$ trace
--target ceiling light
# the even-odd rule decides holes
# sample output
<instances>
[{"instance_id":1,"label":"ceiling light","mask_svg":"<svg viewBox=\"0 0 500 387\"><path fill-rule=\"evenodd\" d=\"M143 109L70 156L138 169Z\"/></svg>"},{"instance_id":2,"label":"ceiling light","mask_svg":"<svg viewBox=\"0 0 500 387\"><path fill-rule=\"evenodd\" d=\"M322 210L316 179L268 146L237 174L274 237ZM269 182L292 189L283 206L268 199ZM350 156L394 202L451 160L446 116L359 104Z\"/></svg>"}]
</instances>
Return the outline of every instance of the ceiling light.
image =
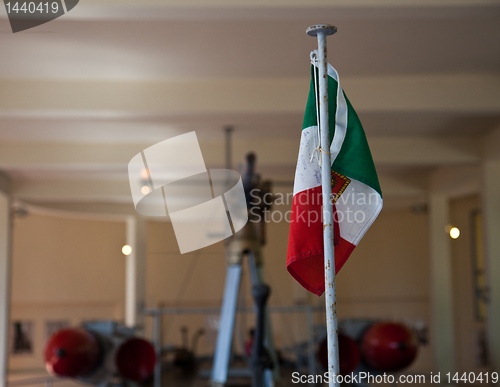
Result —
<instances>
[{"instance_id":1,"label":"ceiling light","mask_svg":"<svg viewBox=\"0 0 500 387\"><path fill-rule=\"evenodd\" d=\"M456 227L452 227L449 232L450 237L453 239L457 239L460 235L460 230Z\"/></svg>"},{"instance_id":2,"label":"ceiling light","mask_svg":"<svg viewBox=\"0 0 500 387\"><path fill-rule=\"evenodd\" d=\"M127 245L124 245L122 248L122 253L127 256L131 254L132 250L131 246Z\"/></svg>"}]
</instances>

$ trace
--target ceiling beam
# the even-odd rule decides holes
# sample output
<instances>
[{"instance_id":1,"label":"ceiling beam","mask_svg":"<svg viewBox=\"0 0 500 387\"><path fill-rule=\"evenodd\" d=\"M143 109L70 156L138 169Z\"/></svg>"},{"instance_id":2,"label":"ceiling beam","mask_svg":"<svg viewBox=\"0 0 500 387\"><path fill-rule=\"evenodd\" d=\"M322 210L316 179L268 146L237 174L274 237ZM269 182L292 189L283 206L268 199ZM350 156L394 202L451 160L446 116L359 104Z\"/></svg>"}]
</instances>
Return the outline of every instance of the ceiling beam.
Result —
<instances>
[{"instance_id":1,"label":"ceiling beam","mask_svg":"<svg viewBox=\"0 0 500 387\"><path fill-rule=\"evenodd\" d=\"M132 199L128 180L111 180L97 179L93 180L59 179L54 180L32 180L13 183L11 191L12 196L20 200L34 200L40 202L48 201L49 202L103 202L126 203L132 203Z\"/></svg>"},{"instance_id":2,"label":"ceiling beam","mask_svg":"<svg viewBox=\"0 0 500 387\"><path fill-rule=\"evenodd\" d=\"M430 172L428 183L428 188L430 192L437 192L446 193L451 198L462 197L479 193L481 188L482 183L481 166L466 166L458 168L442 167Z\"/></svg>"},{"instance_id":3,"label":"ceiling beam","mask_svg":"<svg viewBox=\"0 0 500 387\"><path fill-rule=\"evenodd\" d=\"M82 207L90 210L90 204L84 203L111 203L120 204L120 210L129 214L133 207L128 178L111 180L99 179L49 179L41 180L31 179L27 181L17 181L12 184L11 193L14 198L23 201L37 203L80 203ZM415 173L403 179L394 177L389 174L380 174L379 176L383 192L384 198L411 197L420 197L425 196L426 188L426 180L422 174ZM292 192L293 184L286 185L278 184L273 191L285 194ZM183 199L182 192L179 192L178 198L179 204ZM273 181L276 176L265 176ZM288 182L293 183L293 175ZM186 188L193 189L192 184ZM72 206L65 205L68 210Z\"/></svg>"},{"instance_id":4,"label":"ceiling beam","mask_svg":"<svg viewBox=\"0 0 500 387\"><path fill-rule=\"evenodd\" d=\"M490 131L488 134L484 136L483 143L483 157L487 159L500 159L500 126Z\"/></svg>"},{"instance_id":5,"label":"ceiling beam","mask_svg":"<svg viewBox=\"0 0 500 387\"><path fill-rule=\"evenodd\" d=\"M369 16L382 17L393 17L438 16L443 15L450 16L450 12L454 15L470 15L472 10L479 11L497 6L498 2L494 0L406 0L402 2L398 0L338 0L334 2L327 0L242 0L237 2L230 0L217 0L208 2L203 0L143 0L139 3L133 0L87 0L81 3L65 17L79 20L154 19L179 20L236 19L259 18L263 19L304 18L322 19L330 11L337 21L347 18L360 18Z\"/></svg>"},{"instance_id":6,"label":"ceiling beam","mask_svg":"<svg viewBox=\"0 0 500 387\"><path fill-rule=\"evenodd\" d=\"M277 7L281 8L300 7L316 7L321 6L332 7L332 2L328 0L241 0L235 3L234 0L213 0L207 3L206 0L144 0L140 3L142 7L155 7L174 8L178 7L203 8L211 7L212 8L228 7L235 8L272 8ZM445 6L450 7L498 4L496 0L441 0L437 2L434 0L406 0L403 6L408 7L420 6L429 7L441 7ZM334 7L351 7L355 8L364 7L373 7L402 6L400 0L337 0ZM133 0L87 0L83 3L88 6L92 6L104 4L110 6L126 6L133 7L137 5L137 2Z\"/></svg>"},{"instance_id":7,"label":"ceiling beam","mask_svg":"<svg viewBox=\"0 0 500 387\"><path fill-rule=\"evenodd\" d=\"M480 163L481 158L481 137L463 136L399 136L397 137L373 137L368 139L373 157L377 165L414 166L416 165L423 166L474 164Z\"/></svg>"},{"instance_id":8,"label":"ceiling beam","mask_svg":"<svg viewBox=\"0 0 500 387\"><path fill-rule=\"evenodd\" d=\"M153 144L144 143L140 144L39 143L29 142L0 142L0 170L16 173L30 172L42 175L28 176L44 178L43 173L57 172L84 173L108 173L107 177L126 175L129 161L138 153ZM393 166L428 167L444 165L471 165L479 163L481 159L481 139L468 136L454 136L438 137L434 136L418 137L395 136L393 137L372 137L368 139L375 163L379 166ZM242 162L249 151L257 151L259 169L263 169L275 167L291 167L293 171L296 164L300 139L264 138L266 139L233 139L233 159ZM224 164L225 145L220 141L200 138L199 142L207 168L222 168ZM67 175L63 178L73 177Z\"/></svg>"},{"instance_id":9,"label":"ceiling beam","mask_svg":"<svg viewBox=\"0 0 500 387\"><path fill-rule=\"evenodd\" d=\"M62 217L76 219L110 221L116 221L125 222L129 216L138 216L132 203L91 202L47 202L45 201L41 203L16 200L15 204L18 209L22 209L22 215L36 214L41 215ZM154 219L158 221L169 221L169 216L162 219Z\"/></svg>"},{"instance_id":10,"label":"ceiling beam","mask_svg":"<svg viewBox=\"0 0 500 387\"><path fill-rule=\"evenodd\" d=\"M262 79L225 78L215 79L137 81L80 81L6 80L0 81L0 115L11 117L27 117L39 115L58 115L64 117L100 117L108 115L177 115L251 113L303 113L309 85L308 78L272 79ZM410 76L346 77L340 79L344 89L358 112L427 112L500 113L500 75L416 75Z\"/></svg>"},{"instance_id":11,"label":"ceiling beam","mask_svg":"<svg viewBox=\"0 0 500 387\"><path fill-rule=\"evenodd\" d=\"M0 172L0 191L6 194L10 194L11 179L3 172Z\"/></svg>"}]
</instances>

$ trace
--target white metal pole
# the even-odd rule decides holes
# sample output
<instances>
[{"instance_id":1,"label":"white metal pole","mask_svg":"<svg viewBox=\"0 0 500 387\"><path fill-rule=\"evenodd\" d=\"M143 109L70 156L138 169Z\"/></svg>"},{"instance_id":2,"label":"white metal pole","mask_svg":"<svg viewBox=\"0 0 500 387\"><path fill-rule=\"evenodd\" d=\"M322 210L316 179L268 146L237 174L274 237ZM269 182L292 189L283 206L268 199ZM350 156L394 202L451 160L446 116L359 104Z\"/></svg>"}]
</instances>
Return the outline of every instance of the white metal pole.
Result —
<instances>
[{"instance_id":1,"label":"white metal pole","mask_svg":"<svg viewBox=\"0 0 500 387\"><path fill-rule=\"evenodd\" d=\"M3 387L7 386L8 344L8 333L10 321L9 316L10 309L11 259L12 225L11 202L9 196L0 190L0 342L2 346L0 349L0 386Z\"/></svg>"},{"instance_id":2,"label":"white metal pole","mask_svg":"<svg viewBox=\"0 0 500 387\"><path fill-rule=\"evenodd\" d=\"M321 136L321 161L323 216L323 229L325 276L325 294L327 334L329 384L330 387L338 387L337 379L339 371L338 329L336 295L333 220L333 203L331 181L331 166L329 130L328 89L327 54L326 36L336 33L336 27L324 24L312 26L307 29L307 35L317 36L318 42L319 82L319 124Z\"/></svg>"}]
</instances>

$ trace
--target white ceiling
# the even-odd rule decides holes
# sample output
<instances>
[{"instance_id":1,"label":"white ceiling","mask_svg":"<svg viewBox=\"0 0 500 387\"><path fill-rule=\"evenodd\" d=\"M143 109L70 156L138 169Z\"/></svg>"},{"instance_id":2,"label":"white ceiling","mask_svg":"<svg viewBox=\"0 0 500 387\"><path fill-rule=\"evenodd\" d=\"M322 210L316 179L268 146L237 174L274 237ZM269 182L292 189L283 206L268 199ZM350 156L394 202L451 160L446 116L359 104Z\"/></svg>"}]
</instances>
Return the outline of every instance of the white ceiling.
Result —
<instances>
[{"instance_id":1,"label":"white ceiling","mask_svg":"<svg viewBox=\"0 0 500 387\"><path fill-rule=\"evenodd\" d=\"M251 149L259 155L260 172L287 187L292 180L309 80L309 52L316 48L316 40L304 34L307 26L321 22L336 24L339 32L328 40L329 59L339 72L345 90L363 122L381 178L386 200L422 200L428 188L428 176L443 167L463 168L478 167L483 157L481 146L484 136L500 127L500 1L447 1L413 0L403 3L391 0L291 1L232 1L82 0L75 9L57 20L13 35L3 8L0 13L0 168L12 181L12 195L27 201L51 203L73 202L131 202L126 170L128 161L141 149L177 134L196 130L209 167L224 165L223 126L234 125L234 154L235 164ZM79 183L91 188L76 192Z\"/></svg>"},{"instance_id":2,"label":"white ceiling","mask_svg":"<svg viewBox=\"0 0 500 387\"><path fill-rule=\"evenodd\" d=\"M339 33L328 39L329 55L340 74L346 76L431 74L497 73L500 67L500 50L494 48L495 40L500 34L500 12L497 7L473 7L458 14L420 7L415 15L405 7L398 13L380 15L381 10L361 9L359 17L337 17L337 7L326 9L317 17L268 18L263 16L252 18L225 18L222 13L219 19L177 20L171 18L142 20L131 19L119 20L70 18L86 6L84 1L65 17L30 30L13 35L5 17L0 22L2 55L0 59L0 78L39 78L104 79L108 80L225 77L306 77L310 51L314 48L314 40L305 34L305 29L319 20L329 21L337 26Z\"/></svg>"}]
</instances>

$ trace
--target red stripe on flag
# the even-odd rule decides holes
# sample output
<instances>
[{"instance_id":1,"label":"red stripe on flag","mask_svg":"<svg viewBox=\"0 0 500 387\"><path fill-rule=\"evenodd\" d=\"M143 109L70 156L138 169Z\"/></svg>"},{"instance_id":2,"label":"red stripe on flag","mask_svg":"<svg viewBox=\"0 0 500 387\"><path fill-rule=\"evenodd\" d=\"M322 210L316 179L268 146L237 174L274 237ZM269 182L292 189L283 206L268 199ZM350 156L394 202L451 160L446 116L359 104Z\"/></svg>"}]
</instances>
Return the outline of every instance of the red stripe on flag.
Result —
<instances>
[{"instance_id":1,"label":"red stripe on flag","mask_svg":"<svg viewBox=\"0 0 500 387\"><path fill-rule=\"evenodd\" d=\"M305 289L319 295L325 291L324 272L323 226L322 215L322 188L321 186L295 194L293 200L287 259L287 270ZM355 246L340 237L338 222L334 221L335 266L337 274L353 251ZM338 218L335 214L336 208L334 204L334 220Z\"/></svg>"}]
</instances>

